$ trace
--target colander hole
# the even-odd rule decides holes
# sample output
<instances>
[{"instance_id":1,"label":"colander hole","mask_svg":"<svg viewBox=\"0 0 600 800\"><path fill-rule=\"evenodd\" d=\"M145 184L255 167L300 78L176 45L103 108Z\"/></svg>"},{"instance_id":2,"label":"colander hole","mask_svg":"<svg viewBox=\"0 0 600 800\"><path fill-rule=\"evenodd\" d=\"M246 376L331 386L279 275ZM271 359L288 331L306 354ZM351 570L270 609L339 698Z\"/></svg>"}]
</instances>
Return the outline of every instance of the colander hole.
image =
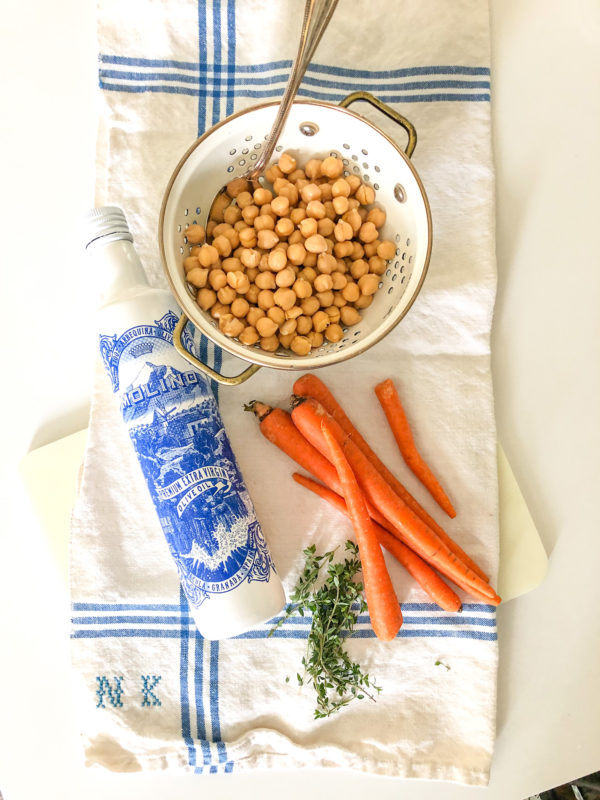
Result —
<instances>
[{"instance_id":1,"label":"colander hole","mask_svg":"<svg viewBox=\"0 0 600 800\"><path fill-rule=\"evenodd\" d=\"M409 247L411 243L411 242L410 238L407 238L406 242L406 246Z\"/></svg>"},{"instance_id":2,"label":"colander hole","mask_svg":"<svg viewBox=\"0 0 600 800\"><path fill-rule=\"evenodd\" d=\"M403 252L401 257L403 261L406 260L406 252Z\"/></svg>"},{"instance_id":3,"label":"colander hole","mask_svg":"<svg viewBox=\"0 0 600 800\"><path fill-rule=\"evenodd\" d=\"M391 270L389 269L387 269L385 274L389 277L390 273L391 275Z\"/></svg>"},{"instance_id":4,"label":"colander hole","mask_svg":"<svg viewBox=\"0 0 600 800\"><path fill-rule=\"evenodd\" d=\"M405 265L402 265L400 268L400 273L403 273L404 271Z\"/></svg>"},{"instance_id":5,"label":"colander hole","mask_svg":"<svg viewBox=\"0 0 600 800\"><path fill-rule=\"evenodd\" d=\"M331 151L330 154L331 157L337 157L338 155L338 153L334 151Z\"/></svg>"},{"instance_id":6,"label":"colander hole","mask_svg":"<svg viewBox=\"0 0 600 800\"><path fill-rule=\"evenodd\" d=\"M383 286L383 282L380 281L378 285L378 287L380 290Z\"/></svg>"},{"instance_id":7,"label":"colander hole","mask_svg":"<svg viewBox=\"0 0 600 800\"><path fill-rule=\"evenodd\" d=\"M404 283L406 276L404 275L402 275L401 282L401 284Z\"/></svg>"},{"instance_id":8,"label":"colander hole","mask_svg":"<svg viewBox=\"0 0 600 800\"><path fill-rule=\"evenodd\" d=\"M403 186L398 183L394 188L394 197L398 202L402 203L406 201L406 193Z\"/></svg>"},{"instance_id":9,"label":"colander hole","mask_svg":"<svg viewBox=\"0 0 600 800\"><path fill-rule=\"evenodd\" d=\"M344 165L347 166L349 165L349 163L348 159L344 159L342 160Z\"/></svg>"},{"instance_id":10,"label":"colander hole","mask_svg":"<svg viewBox=\"0 0 600 800\"><path fill-rule=\"evenodd\" d=\"M254 145L254 149L258 150L261 149L262 146L261 143L257 143Z\"/></svg>"},{"instance_id":11,"label":"colander hole","mask_svg":"<svg viewBox=\"0 0 600 800\"><path fill-rule=\"evenodd\" d=\"M374 167L375 172L380 172L380 167L376 165Z\"/></svg>"},{"instance_id":12,"label":"colander hole","mask_svg":"<svg viewBox=\"0 0 600 800\"><path fill-rule=\"evenodd\" d=\"M363 155L368 155L368 151L367 150L363 148L361 151Z\"/></svg>"},{"instance_id":13,"label":"colander hole","mask_svg":"<svg viewBox=\"0 0 600 800\"><path fill-rule=\"evenodd\" d=\"M183 247L180 247L180 254L183 255L184 253L185 252Z\"/></svg>"},{"instance_id":14,"label":"colander hole","mask_svg":"<svg viewBox=\"0 0 600 800\"><path fill-rule=\"evenodd\" d=\"M268 141L269 137L269 134L267 134L264 136L264 140L267 141Z\"/></svg>"},{"instance_id":15,"label":"colander hole","mask_svg":"<svg viewBox=\"0 0 600 800\"><path fill-rule=\"evenodd\" d=\"M344 177L348 176L350 174L349 170L344 170L343 173Z\"/></svg>"},{"instance_id":16,"label":"colander hole","mask_svg":"<svg viewBox=\"0 0 600 800\"><path fill-rule=\"evenodd\" d=\"M360 329L355 331L354 332L353 336L355 337L359 335L360 335L361 332Z\"/></svg>"},{"instance_id":17,"label":"colander hole","mask_svg":"<svg viewBox=\"0 0 600 800\"><path fill-rule=\"evenodd\" d=\"M227 169L228 174L229 173L233 172L234 168L233 166L229 166Z\"/></svg>"},{"instance_id":18,"label":"colander hole","mask_svg":"<svg viewBox=\"0 0 600 800\"><path fill-rule=\"evenodd\" d=\"M375 190L379 190L380 187L378 183L374 183L373 186Z\"/></svg>"},{"instance_id":19,"label":"colander hole","mask_svg":"<svg viewBox=\"0 0 600 800\"><path fill-rule=\"evenodd\" d=\"M389 287L387 292L389 296L393 291L393 287Z\"/></svg>"},{"instance_id":20,"label":"colander hole","mask_svg":"<svg viewBox=\"0 0 600 800\"><path fill-rule=\"evenodd\" d=\"M180 225L178 225L178 232L181 232L182 230L182 226Z\"/></svg>"},{"instance_id":21,"label":"colander hole","mask_svg":"<svg viewBox=\"0 0 600 800\"><path fill-rule=\"evenodd\" d=\"M360 173L360 168L358 166L354 166L353 169L354 173Z\"/></svg>"},{"instance_id":22,"label":"colander hole","mask_svg":"<svg viewBox=\"0 0 600 800\"><path fill-rule=\"evenodd\" d=\"M399 234L396 234L395 239L396 242L400 242L400 238L401 238Z\"/></svg>"},{"instance_id":23,"label":"colander hole","mask_svg":"<svg viewBox=\"0 0 600 800\"><path fill-rule=\"evenodd\" d=\"M256 160L257 158L257 154L253 153L250 155L250 159L252 160Z\"/></svg>"},{"instance_id":24,"label":"colander hole","mask_svg":"<svg viewBox=\"0 0 600 800\"><path fill-rule=\"evenodd\" d=\"M281 152L283 150L283 146L279 145L275 148L277 152Z\"/></svg>"},{"instance_id":25,"label":"colander hole","mask_svg":"<svg viewBox=\"0 0 600 800\"><path fill-rule=\"evenodd\" d=\"M245 141L250 142L248 141L252 141L253 136L252 135L248 135L245 137Z\"/></svg>"},{"instance_id":26,"label":"colander hole","mask_svg":"<svg viewBox=\"0 0 600 800\"><path fill-rule=\"evenodd\" d=\"M368 163L364 162L363 163L362 165L364 169L368 169L369 166Z\"/></svg>"},{"instance_id":27,"label":"colander hole","mask_svg":"<svg viewBox=\"0 0 600 800\"><path fill-rule=\"evenodd\" d=\"M249 153L249 149L248 148L244 148L241 153L245 155Z\"/></svg>"},{"instance_id":28,"label":"colander hole","mask_svg":"<svg viewBox=\"0 0 600 800\"><path fill-rule=\"evenodd\" d=\"M240 159L238 163L239 163L240 166L244 166L246 162L245 159Z\"/></svg>"},{"instance_id":29,"label":"colander hole","mask_svg":"<svg viewBox=\"0 0 600 800\"><path fill-rule=\"evenodd\" d=\"M187 207L184 211L184 215L187 216L188 216L189 212L189 210Z\"/></svg>"},{"instance_id":30,"label":"colander hole","mask_svg":"<svg viewBox=\"0 0 600 800\"><path fill-rule=\"evenodd\" d=\"M363 178L364 182L368 183L370 180L369 175L365 173L363 176Z\"/></svg>"},{"instance_id":31,"label":"colander hole","mask_svg":"<svg viewBox=\"0 0 600 800\"><path fill-rule=\"evenodd\" d=\"M357 161L358 161L358 156L355 154L354 154L351 156L352 160Z\"/></svg>"},{"instance_id":32,"label":"colander hole","mask_svg":"<svg viewBox=\"0 0 600 800\"><path fill-rule=\"evenodd\" d=\"M348 143L344 143L343 146L344 149L350 149L350 145Z\"/></svg>"},{"instance_id":33,"label":"colander hole","mask_svg":"<svg viewBox=\"0 0 600 800\"><path fill-rule=\"evenodd\" d=\"M392 275L392 281L396 281L397 277L397 273L396 273Z\"/></svg>"},{"instance_id":34,"label":"colander hole","mask_svg":"<svg viewBox=\"0 0 600 800\"><path fill-rule=\"evenodd\" d=\"M400 255L400 250L398 247L396 250L396 255Z\"/></svg>"},{"instance_id":35,"label":"colander hole","mask_svg":"<svg viewBox=\"0 0 600 800\"><path fill-rule=\"evenodd\" d=\"M235 148L234 148L230 150L229 154L233 156L234 155L235 155L237 151L236 150Z\"/></svg>"},{"instance_id":36,"label":"colander hole","mask_svg":"<svg viewBox=\"0 0 600 800\"><path fill-rule=\"evenodd\" d=\"M408 263L411 264L412 264L413 260L413 256L411 256L413 255L409 256Z\"/></svg>"}]
</instances>

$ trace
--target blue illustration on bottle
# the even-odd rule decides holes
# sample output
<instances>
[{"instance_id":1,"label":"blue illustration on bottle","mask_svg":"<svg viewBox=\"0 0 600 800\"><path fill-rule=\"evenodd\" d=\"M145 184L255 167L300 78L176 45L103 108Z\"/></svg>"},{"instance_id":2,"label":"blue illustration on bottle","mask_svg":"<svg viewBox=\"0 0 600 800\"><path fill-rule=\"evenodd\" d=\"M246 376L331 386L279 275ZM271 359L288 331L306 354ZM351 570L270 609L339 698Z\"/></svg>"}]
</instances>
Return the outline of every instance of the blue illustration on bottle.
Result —
<instances>
[{"instance_id":1,"label":"blue illustration on bottle","mask_svg":"<svg viewBox=\"0 0 600 800\"><path fill-rule=\"evenodd\" d=\"M231 591L245 581L269 581L274 568L250 497L238 467L207 380L195 370L179 369L171 364L179 358L173 346L172 335L177 318L171 311L152 324L133 326L119 336L100 336L100 351L114 391L119 393L121 410L171 551L177 565L183 588L189 600L198 608L210 595Z\"/></svg>"}]
</instances>

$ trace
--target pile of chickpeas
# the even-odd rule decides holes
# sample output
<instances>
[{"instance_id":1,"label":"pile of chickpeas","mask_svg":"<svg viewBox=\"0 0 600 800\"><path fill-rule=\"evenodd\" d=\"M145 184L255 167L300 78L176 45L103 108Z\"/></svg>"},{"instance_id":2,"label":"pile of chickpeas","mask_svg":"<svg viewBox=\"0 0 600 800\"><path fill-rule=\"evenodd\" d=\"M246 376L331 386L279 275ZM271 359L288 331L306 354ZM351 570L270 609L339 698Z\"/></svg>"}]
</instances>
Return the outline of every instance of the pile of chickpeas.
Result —
<instances>
[{"instance_id":1,"label":"pile of chickpeas","mask_svg":"<svg viewBox=\"0 0 600 800\"><path fill-rule=\"evenodd\" d=\"M386 219L385 210L373 205L376 193L356 175L344 175L343 160L334 156L309 160L302 170L291 153L282 153L278 162L266 170L265 176L273 191L258 184L256 189L242 178L232 180L213 205L206 230L201 225L191 225L183 232L191 249L184 261L187 282L195 289L197 304L217 321L220 331L248 346L259 345L264 351L275 352L281 347L303 357L326 342L338 342L344 336L344 329L359 322L363 311L371 304L389 260L395 256L396 244L378 238Z\"/></svg>"}]
</instances>

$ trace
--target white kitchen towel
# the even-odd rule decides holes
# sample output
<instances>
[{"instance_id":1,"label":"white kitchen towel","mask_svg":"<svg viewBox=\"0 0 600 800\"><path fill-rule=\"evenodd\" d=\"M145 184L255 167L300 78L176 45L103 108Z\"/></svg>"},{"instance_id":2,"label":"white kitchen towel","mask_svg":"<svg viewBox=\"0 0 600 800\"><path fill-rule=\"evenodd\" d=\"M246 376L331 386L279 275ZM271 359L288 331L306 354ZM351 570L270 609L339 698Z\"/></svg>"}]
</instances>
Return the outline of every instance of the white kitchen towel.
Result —
<instances>
[{"instance_id":1,"label":"white kitchen towel","mask_svg":"<svg viewBox=\"0 0 600 800\"><path fill-rule=\"evenodd\" d=\"M391 559L388 565L405 614L398 639L386 645L374 639L367 615L348 644L351 653L383 688L376 702L359 700L326 721L313 720L313 690L295 686L310 621L288 622L270 639L268 625L230 641L209 642L196 633L165 541L109 386L98 368L81 491L73 515L71 549L74 678L86 763L118 771L165 769L202 772L237 772L252 768L339 767L380 774L486 785L495 737L497 642L495 608L466 599L461 615L440 612ZM494 247L494 178L491 149L488 5L482 0L341 1L302 85L300 95L335 102L357 89L366 89L396 107L415 124L419 138L413 161L424 183L432 207L434 243L430 268L420 295L405 320L379 344L356 359L319 371L375 448L422 504L496 581L498 561L496 442L490 362L490 334L496 283ZM233 111L282 94L296 46L303 5L299 0L176 0L130 3L98 0L100 122L98 144L97 203L123 206L151 283L164 287L157 242L158 211L166 183L180 156L199 134ZM293 464L262 437L251 415L243 413L243 404L257 397L273 405L287 405L293 379L288 373L263 369L242 386L217 391L223 418L288 596L303 566L302 548L312 542L322 552L353 536L348 522L292 481ZM372 390L376 383L391 376L400 390L422 452L446 486L459 512L454 520L444 518L402 462ZM206 356L219 367L223 356L211 343L202 343ZM387 121L367 112L389 135L399 138Z\"/></svg>"}]
</instances>

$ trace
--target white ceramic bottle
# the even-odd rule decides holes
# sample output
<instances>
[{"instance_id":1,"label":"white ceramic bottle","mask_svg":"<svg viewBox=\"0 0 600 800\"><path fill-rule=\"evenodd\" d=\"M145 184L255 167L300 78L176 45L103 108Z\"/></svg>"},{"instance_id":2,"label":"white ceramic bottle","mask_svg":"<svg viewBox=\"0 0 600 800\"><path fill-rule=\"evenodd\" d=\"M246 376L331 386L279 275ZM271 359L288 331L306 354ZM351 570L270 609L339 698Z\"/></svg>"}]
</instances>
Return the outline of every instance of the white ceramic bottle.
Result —
<instances>
[{"instance_id":1,"label":"white ceramic bottle","mask_svg":"<svg viewBox=\"0 0 600 800\"><path fill-rule=\"evenodd\" d=\"M207 379L189 366L173 347L172 334L180 312L170 292L149 287L122 209L104 206L90 211L86 223L86 248L100 296L97 320L101 355L177 569L197 627L206 639L222 639L240 634L278 614L285 602L285 596Z\"/></svg>"}]
</instances>

